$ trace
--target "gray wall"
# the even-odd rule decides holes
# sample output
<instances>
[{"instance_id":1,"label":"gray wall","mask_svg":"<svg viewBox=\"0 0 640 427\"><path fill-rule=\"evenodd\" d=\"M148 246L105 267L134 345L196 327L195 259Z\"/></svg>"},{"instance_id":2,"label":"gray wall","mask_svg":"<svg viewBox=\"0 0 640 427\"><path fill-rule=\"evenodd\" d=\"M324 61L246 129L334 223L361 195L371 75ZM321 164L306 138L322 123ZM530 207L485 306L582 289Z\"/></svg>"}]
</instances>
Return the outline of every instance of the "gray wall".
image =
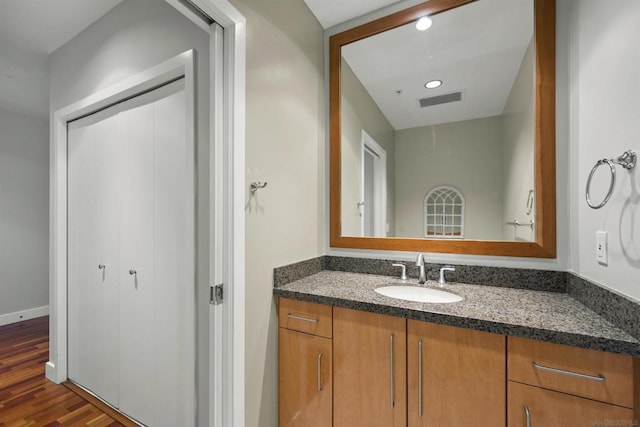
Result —
<instances>
[{"instance_id":1,"label":"gray wall","mask_svg":"<svg viewBox=\"0 0 640 427\"><path fill-rule=\"evenodd\" d=\"M274 267L314 257L323 253L325 112L323 85L323 30L302 0L233 0L234 4L247 19L246 146L246 185L251 181L267 181L269 186L253 195L246 190L246 427L277 426L277 320L272 292Z\"/></svg>"},{"instance_id":2,"label":"gray wall","mask_svg":"<svg viewBox=\"0 0 640 427\"><path fill-rule=\"evenodd\" d=\"M639 92L640 58L637 54L637 42L640 38L640 3L636 0L620 0L615 2L615 8L594 0L571 1L570 50L570 105L571 111L570 136L572 160L570 196L572 236L572 269L581 275L640 301L640 165L631 173L617 166L617 180L614 195L603 209L593 210L586 205L584 190L589 172L598 159L616 157L631 148L640 153L640 99ZM608 231L609 261L608 266L598 264L595 258L595 231ZM594 177L593 188L593 200L599 202L608 188L609 178L606 167L602 167Z\"/></svg>"},{"instance_id":3,"label":"gray wall","mask_svg":"<svg viewBox=\"0 0 640 427\"><path fill-rule=\"evenodd\" d=\"M394 129L348 65L343 59L341 67L341 81L342 97L341 101L342 127L342 160L341 170L342 176L342 235L349 236L361 236L360 225L361 221L360 212L357 207L357 203L362 201L361 186L361 163L362 159L361 136L361 131L365 130L387 153L387 216L386 221L389 225L389 236L394 236L395 214L395 189L394 178L395 174L394 147Z\"/></svg>"},{"instance_id":4,"label":"gray wall","mask_svg":"<svg viewBox=\"0 0 640 427\"><path fill-rule=\"evenodd\" d=\"M209 35L163 1L153 0L125 0L50 56L50 107L52 112L57 110L192 48L197 50L197 92L203 96L197 96L198 122L197 136L198 170L197 244L198 344L198 359L199 417L201 425L206 425L208 402L208 281L209 188L208 99L208 57Z\"/></svg>"},{"instance_id":5,"label":"gray wall","mask_svg":"<svg viewBox=\"0 0 640 427\"><path fill-rule=\"evenodd\" d=\"M423 224L424 200L428 192L435 187L443 185L453 186L461 192L465 199L465 224L464 237L468 239L495 240L500 239L502 235L502 136L502 117L494 117L400 130L396 131L395 147L396 171L396 236L417 238L424 237Z\"/></svg>"},{"instance_id":6,"label":"gray wall","mask_svg":"<svg viewBox=\"0 0 640 427\"><path fill-rule=\"evenodd\" d=\"M532 41L525 53L520 69L512 88L503 112L503 151L502 155L503 165L502 191L503 195L503 216L504 222L516 220L524 222L535 218L535 208L527 217L526 209L529 190L534 189L534 169L535 123L534 82L535 68L535 48ZM509 225L503 224L503 239L508 240L520 240L531 241L535 240L535 229L524 227L515 228Z\"/></svg>"},{"instance_id":7,"label":"gray wall","mask_svg":"<svg viewBox=\"0 0 640 427\"><path fill-rule=\"evenodd\" d=\"M0 304L0 315L46 306L49 304L48 272L48 258L49 150L48 121L0 109Z\"/></svg>"}]
</instances>

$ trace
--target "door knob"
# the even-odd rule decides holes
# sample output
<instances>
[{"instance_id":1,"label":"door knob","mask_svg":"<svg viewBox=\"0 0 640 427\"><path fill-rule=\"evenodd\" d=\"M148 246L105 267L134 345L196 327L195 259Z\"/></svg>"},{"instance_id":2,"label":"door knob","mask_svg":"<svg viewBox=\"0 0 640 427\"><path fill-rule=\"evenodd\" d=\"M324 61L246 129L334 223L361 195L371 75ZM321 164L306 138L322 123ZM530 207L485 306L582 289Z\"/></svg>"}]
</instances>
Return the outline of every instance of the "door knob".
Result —
<instances>
[{"instance_id":1,"label":"door knob","mask_svg":"<svg viewBox=\"0 0 640 427\"><path fill-rule=\"evenodd\" d=\"M137 271L132 269L130 269L129 272L130 275L137 275Z\"/></svg>"},{"instance_id":2,"label":"door knob","mask_svg":"<svg viewBox=\"0 0 640 427\"><path fill-rule=\"evenodd\" d=\"M106 268L106 265L102 264L99 264L98 267L98 269L103 270Z\"/></svg>"}]
</instances>

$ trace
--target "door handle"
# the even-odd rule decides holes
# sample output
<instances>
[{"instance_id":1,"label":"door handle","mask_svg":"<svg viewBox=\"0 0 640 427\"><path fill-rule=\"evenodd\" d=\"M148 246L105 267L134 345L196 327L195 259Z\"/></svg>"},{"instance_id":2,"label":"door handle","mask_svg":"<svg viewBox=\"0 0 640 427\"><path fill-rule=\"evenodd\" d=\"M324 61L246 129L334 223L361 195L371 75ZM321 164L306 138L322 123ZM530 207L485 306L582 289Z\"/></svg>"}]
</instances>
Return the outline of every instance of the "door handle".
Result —
<instances>
[{"instance_id":1,"label":"door handle","mask_svg":"<svg viewBox=\"0 0 640 427\"><path fill-rule=\"evenodd\" d=\"M298 316L291 313L288 313L287 316L289 318L297 320L304 321L312 323L316 323L320 320L318 319L314 319Z\"/></svg>"},{"instance_id":2,"label":"door handle","mask_svg":"<svg viewBox=\"0 0 640 427\"><path fill-rule=\"evenodd\" d=\"M323 355L322 351L318 354L317 361L317 390L322 392L323 388L323 387L321 383L321 363Z\"/></svg>"},{"instance_id":3,"label":"door handle","mask_svg":"<svg viewBox=\"0 0 640 427\"><path fill-rule=\"evenodd\" d=\"M418 343L418 414L420 419L422 419L423 414L422 391L422 365L423 345L423 341L421 338Z\"/></svg>"},{"instance_id":4,"label":"door handle","mask_svg":"<svg viewBox=\"0 0 640 427\"><path fill-rule=\"evenodd\" d=\"M585 379L602 382L606 379L601 373L596 376L584 374L545 366L537 364L535 360L531 362L534 368L540 370L560 374Z\"/></svg>"},{"instance_id":5,"label":"door handle","mask_svg":"<svg viewBox=\"0 0 640 427\"><path fill-rule=\"evenodd\" d=\"M390 336L390 406L393 410L394 406L394 336L393 332Z\"/></svg>"}]
</instances>

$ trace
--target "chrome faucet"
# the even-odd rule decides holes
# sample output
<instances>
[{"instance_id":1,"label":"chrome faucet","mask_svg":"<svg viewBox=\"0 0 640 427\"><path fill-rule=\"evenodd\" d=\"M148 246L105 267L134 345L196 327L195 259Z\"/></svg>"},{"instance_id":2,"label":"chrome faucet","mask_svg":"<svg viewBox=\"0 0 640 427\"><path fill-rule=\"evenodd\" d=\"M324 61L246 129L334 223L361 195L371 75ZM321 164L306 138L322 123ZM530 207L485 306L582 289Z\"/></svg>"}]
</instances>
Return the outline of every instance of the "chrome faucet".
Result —
<instances>
[{"instance_id":1,"label":"chrome faucet","mask_svg":"<svg viewBox=\"0 0 640 427\"><path fill-rule=\"evenodd\" d=\"M424 256L421 252L417 257L416 262L416 266L418 269L418 280L419 284L424 284L426 281L426 272L424 258Z\"/></svg>"},{"instance_id":2,"label":"chrome faucet","mask_svg":"<svg viewBox=\"0 0 640 427\"><path fill-rule=\"evenodd\" d=\"M445 266L441 268L440 269L439 279L438 282L440 286L442 286L446 284L445 276L444 272L447 271L455 271L455 268L450 266Z\"/></svg>"}]
</instances>

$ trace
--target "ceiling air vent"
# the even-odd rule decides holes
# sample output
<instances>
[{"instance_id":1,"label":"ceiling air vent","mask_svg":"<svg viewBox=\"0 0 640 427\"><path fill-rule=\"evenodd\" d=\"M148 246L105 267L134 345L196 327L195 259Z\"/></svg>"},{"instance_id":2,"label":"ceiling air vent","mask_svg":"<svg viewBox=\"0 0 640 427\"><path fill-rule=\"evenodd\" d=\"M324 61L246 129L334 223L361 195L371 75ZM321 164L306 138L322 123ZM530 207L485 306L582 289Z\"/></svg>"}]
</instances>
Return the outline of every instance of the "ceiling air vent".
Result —
<instances>
[{"instance_id":1,"label":"ceiling air vent","mask_svg":"<svg viewBox=\"0 0 640 427\"><path fill-rule=\"evenodd\" d=\"M462 100L462 92L460 91L450 93L431 97L419 99L419 103L421 108L432 106L448 103L460 101Z\"/></svg>"}]
</instances>

